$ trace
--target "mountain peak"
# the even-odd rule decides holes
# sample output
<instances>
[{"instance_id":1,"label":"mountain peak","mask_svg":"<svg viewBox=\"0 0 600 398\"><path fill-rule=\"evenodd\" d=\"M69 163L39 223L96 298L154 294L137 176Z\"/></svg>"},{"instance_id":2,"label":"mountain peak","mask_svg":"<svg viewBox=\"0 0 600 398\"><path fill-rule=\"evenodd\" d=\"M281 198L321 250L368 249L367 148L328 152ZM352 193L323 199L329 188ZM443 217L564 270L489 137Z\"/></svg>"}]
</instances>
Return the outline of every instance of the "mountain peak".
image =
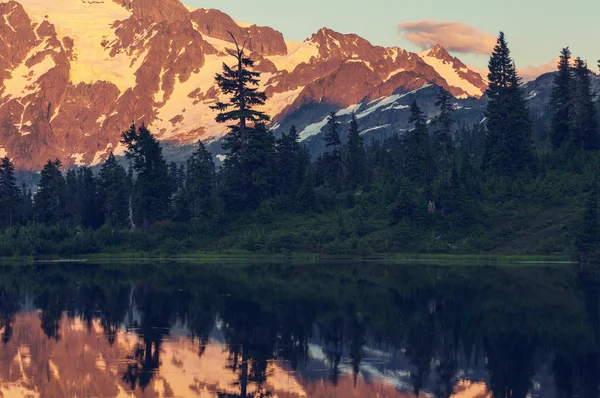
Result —
<instances>
[{"instance_id":1,"label":"mountain peak","mask_svg":"<svg viewBox=\"0 0 600 398\"><path fill-rule=\"evenodd\" d=\"M453 58L450 53L443 47L439 44L435 46L430 50L426 52L427 56L435 58L442 60L449 61L453 60L454 56Z\"/></svg>"}]
</instances>

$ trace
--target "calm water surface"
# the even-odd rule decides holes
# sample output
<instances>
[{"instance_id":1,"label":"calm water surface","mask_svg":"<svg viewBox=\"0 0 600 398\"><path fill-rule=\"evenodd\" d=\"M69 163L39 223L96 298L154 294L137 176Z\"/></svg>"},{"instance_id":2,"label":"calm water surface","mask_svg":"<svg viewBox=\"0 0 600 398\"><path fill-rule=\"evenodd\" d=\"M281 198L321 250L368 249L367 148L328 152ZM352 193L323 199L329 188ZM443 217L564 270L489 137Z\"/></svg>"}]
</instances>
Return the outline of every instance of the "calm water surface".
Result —
<instances>
[{"instance_id":1,"label":"calm water surface","mask_svg":"<svg viewBox=\"0 0 600 398\"><path fill-rule=\"evenodd\" d=\"M599 307L599 278L595 272L580 273L569 265L554 267L525 267L394 265L367 263L306 265L274 264L201 265L188 263L105 264L62 264L0 265L0 395L4 397L327 397L598 397L600 324Z\"/></svg>"}]
</instances>

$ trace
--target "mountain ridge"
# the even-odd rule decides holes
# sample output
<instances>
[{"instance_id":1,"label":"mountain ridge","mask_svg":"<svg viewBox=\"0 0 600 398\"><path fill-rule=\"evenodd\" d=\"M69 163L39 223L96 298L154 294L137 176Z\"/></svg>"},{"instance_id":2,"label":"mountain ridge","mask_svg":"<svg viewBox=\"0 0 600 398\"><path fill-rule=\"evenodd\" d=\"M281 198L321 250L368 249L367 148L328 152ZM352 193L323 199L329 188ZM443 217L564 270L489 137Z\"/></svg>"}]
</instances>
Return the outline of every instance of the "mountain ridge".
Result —
<instances>
[{"instance_id":1,"label":"mountain ridge","mask_svg":"<svg viewBox=\"0 0 600 398\"><path fill-rule=\"evenodd\" d=\"M432 84L448 89L456 98L480 97L486 89L483 77L440 48L434 48L425 56L394 47L376 46L355 34L343 34L324 27L301 43L288 42L276 29L244 23L242 27L226 14L214 9L188 9L178 0L97 0L93 1L67 0L58 5L41 0L12 0L0 2L0 67L0 120L4 129L0 134L0 155L9 155L20 169L39 169L48 159L58 158L67 166L99 164L111 151L120 154L125 150L119 142L121 132L132 123L145 122L161 141L174 145L189 145L200 139L208 143L218 141L226 132L225 127L216 123L210 106L221 95L214 82L214 75L220 71L223 62L231 62L225 51L233 45L229 33L248 38L248 49L258 71L262 72L261 88L267 93L268 101L263 109L273 117L272 129L276 131L306 106L315 106L318 111L302 120L303 128L320 118L323 110L339 110L391 96L400 91L410 92Z\"/></svg>"}]
</instances>

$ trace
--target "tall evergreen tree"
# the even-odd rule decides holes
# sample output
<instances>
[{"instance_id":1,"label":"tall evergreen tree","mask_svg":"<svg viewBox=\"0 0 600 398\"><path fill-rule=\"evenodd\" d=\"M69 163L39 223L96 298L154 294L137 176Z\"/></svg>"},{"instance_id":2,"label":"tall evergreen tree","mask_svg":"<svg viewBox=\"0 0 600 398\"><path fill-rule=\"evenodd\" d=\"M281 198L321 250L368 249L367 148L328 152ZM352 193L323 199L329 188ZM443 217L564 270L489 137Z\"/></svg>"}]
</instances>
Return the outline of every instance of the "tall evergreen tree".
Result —
<instances>
[{"instance_id":1,"label":"tall evergreen tree","mask_svg":"<svg viewBox=\"0 0 600 398\"><path fill-rule=\"evenodd\" d=\"M144 228L148 228L153 222L165 219L168 214L171 192L171 188L167 163L163 156L161 146L143 123L138 129L134 124L122 134L122 142L127 148L126 157L132 161L132 166L135 176L133 201L134 205L134 217L141 222Z\"/></svg>"},{"instance_id":2,"label":"tall evergreen tree","mask_svg":"<svg viewBox=\"0 0 600 398\"><path fill-rule=\"evenodd\" d=\"M62 166L61 161L57 159L53 161L49 160L42 170L40 182L34 197L34 208L35 218L38 222L50 225L55 225L63 222L68 218L67 207L67 188L65 180L60 170Z\"/></svg>"},{"instance_id":3,"label":"tall evergreen tree","mask_svg":"<svg viewBox=\"0 0 600 398\"><path fill-rule=\"evenodd\" d=\"M364 186L366 179L366 154L364 146L364 140L360 133L357 119L355 114L353 112L350 124L350 128L348 136L348 140L345 145L344 152L344 162L346 185L348 189L355 190Z\"/></svg>"},{"instance_id":4,"label":"tall evergreen tree","mask_svg":"<svg viewBox=\"0 0 600 398\"><path fill-rule=\"evenodd\" d=\"M99 206L105 223L112 227L121 228L125 228L130 227L129 212L129 191L127 179L127 173L124 167L119 164L111 151L107 159L101 167L98 178L98 196Z\"/></svg>"},{"instance_id":5,"label":"tall evergreen tree","mask_svg":"<svg viewBox=\"0 0 600 398\"><path fill-rule=\"evenodd\" d=\"M192 217L208 216L211 212L214 192L215 176L215 167L212 155L200 140L197 148L187 161L187 173L185 190L188 204L190 209L190 213Z\"/></svg>"},{"instance_id":6,"label":"tall evergreen tree","mask_svg":"<svg viewBox=\"0 0 600 398\"><path fill-rule=\"evenodd\" d=\"M77 182L78 186L77 195L77 212L79 216L79 222L83 228L99 228L102 223L102 217L98 201L97 190L97 182L92 170L88 167L82 167L78 169L77 176Z\"/></svg>"},{"instance_id":7,"label":"tall evergreen tree","mask_svg":"<svg viewBox=\"0 0 600 398\"><path fill-rule=\"evenodd\" d=\"M426 195L430 196L433 163L432 160L427 123L425 115L419 107L415 99L411 104L411 116L408 122L415 127L405 133L403 138L404 160L404 168L405 176L414 182L418 183L426 189Z\"/></svg>"},{"instance_id":8,"label":"tall evergreen tree","mask_svg":"<svg viewBox=\"0 0 600 398\"><path fill-rule=\"evenodd\" d=\"M598 223L598 197L597 188L593 187L590 192L586 201L583 216L581 222L581 227L575 242L580 254L581 263L585 266L589 261L591 252L598 248L597 247L599 238Z\"/></svg>"},{"instance_id":9,"label":"tall evergreen tree","mask_svg":"<svg viewBox=\"0 0 600 398\"><path fill-rule=\"evenodd\" d=\"M489 87L487 91L488 101L486 111L487 142L483 160L483 166L496 174L506 176L514 176L533 167L534 159L532 143L532 124L528 108L521 87L521 80L518 76L503 32L501 32L489 62Z\"/></svg>"},{"instance_id":10,"label":"tall evergreen tree","mask_svg":"<svg viewBox=\"0 0 600 398\"><path fill-rule=\"evenodd\" d=\"M340 123L337 120L337 116L335 112L331 112L327 120L326 131L323 138L329 151L323 155L322 160L324 180L330 187L337 191L341 190L341 184L343 176L343 167L341 150L342 146L339 130Z\"/></svg>"},{"instance_id":11,"label":"tall evergreen tree","mask_svg":"<svg viewBox=\"0 0 600 398\"><path fill-rule=\"evenodd\" d=\"M236 65L231 67L224 63L222 73L216 75L216 81L223 94L230 96L228 102L219 101L211 108L219 112L215 120L220 123L228 123L229 134L225 138L223 148L229 152L225 163L226 191L229 198L238 204L229 203L235 207L243 208L249 204L248 199L254 177L251 173L251 168L247 165L251 157L257 159L250 151L249 147L253 145L250 141L254 139L262 140L266 137L260 134L266 133L265 129L257 129L256 127L270 120L269 116L255 108L264 104L266 100L266 94L258 89L260 73L250 70L255 63L245 53L246 41L240 46L235 37L230 33L237 49L227 51L235 60Z\"/></svg>"},{"instance_id":12,"label":"tall evergreen tree","mask_svg":"<svg viewBox=\"0 0 600 398\"><path fill-rule=\"evenodd\" d=\"M591 88L590 70L588 69L587 65L581 58L577 58L573 70L574 75L573 100L573 104L570 121L571 135L574 146L582 150L594 150L598 149L600 145L597 116L594 101L594 94Z\"/></svg>"},{"instance_id":13,"label":"tall evergreen tree","mask_svg":"<svg viewBox=\"0 0 600 398\"><path fill-rule=\"evenodd\" d=\"M446 212L447 203L447 186L448 174L452 166L454 149L452 134L453 125L456 123L453 117L454 107L451 94L446 90L441 88L435 105L439 108L440 113L434 120L435 129L433 138L435 151L435 158L440 180L440 198L442 215Z\"/></svg>"},{"instance_id":14,"label":"tall evergreen tree","mask_svg":"<svg viewBox=\"0 0 600 398\"><path fill-rule=\"evenodd\" d=\"M550 137L553 148L558 149L564 143L569 140L571 135L570 128L570 124L572 108L572 100L573 78L571 68L571 53L568 47L562 49L558 65L558 73L555 75L550 104L551 116L551 126Z\"/></svg>"},{"instance_id":15,"label":"tall evergreen tree","mask_svg":"<svg viewBox=\"0 0 600 398\"><path fill-rule=\"evenodd\" d=\"M300 138L295 126L292 126L287 134L284 132L276 142L277 162L276 160L277 180L277 189L279 194L285 196L287 200L292 199L291 205L293 206L293 200L304 180L306 172L310 159L306 159L303 147L300 143Z\"/></svg>"},{"instance_id":16,"label":"tall evergreen tree","mask_svg":"<svg viewBox=\"0 0 600 398\"><path fill-rule=\"evenodd\" d=\"M18 186L14 172L14 165L6 155L0 162L0 228L5 227L9 227L21 221L21 192Z\"/></svg>"}]
</instances>

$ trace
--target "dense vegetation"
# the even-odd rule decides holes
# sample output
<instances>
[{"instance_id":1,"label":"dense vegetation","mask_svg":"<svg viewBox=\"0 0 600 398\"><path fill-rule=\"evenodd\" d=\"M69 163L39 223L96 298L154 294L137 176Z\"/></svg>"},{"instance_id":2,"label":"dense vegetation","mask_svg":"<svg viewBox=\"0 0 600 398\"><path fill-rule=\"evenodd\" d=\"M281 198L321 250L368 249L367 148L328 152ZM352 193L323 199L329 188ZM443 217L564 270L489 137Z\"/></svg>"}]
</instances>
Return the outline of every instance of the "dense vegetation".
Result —
<instances>
[{"instance_id":1,"label":"dense vegetation","mask_svg":"<svg viewBox=\"0 0 600 398\"><path fill-rule=\"evenodd\" d=\"M346 377L342 369L350 367L355 376L366 369L365 359L375 348L389 354L391 371L410 372L410 390L426 390L438 397L450 397L458 379L485 381L494 397L525 398L530 391L540 396L594 397L598 395L600 346L599 280L596 272L577 272L575 267L502 267L405 265L400 267L357 262L348 264L338 263L331 266L279 264L228 265L166 264L38 264L4 267L0 287L0 336L7 349L15 349L36 334L31 330L24 334L20 311L38 310L41 328L48 339L65 339L68 319L79 318L91 331L99 323L109 343L118 345L124 326L140 337L122 354L128 358L119 362L118 375L132 389L149 387L161 364L170 360L162 349L172 327L184 328L195 344L202 357L218 322L221 326L223 349L229 353L228 371L236 375L238 395L218 395L230 397L264 397L258 391L269 391L267 364L283 361L295 371L311 370L309 344L323 348L327 381L334 385ZM535 391L534 381L544 383L546 390ZM43 379L46 389L57 379ZM85 354L71 350L76 357Z\"/></svg>"},{"instance_id":2,"label":"dense vegetation","mask_svg":"<svg viewBox=\"0 0 600 398\"><path fill-rule=\"evenodd\" d=\"M123 133L122 142L127 147L125 167L111 154L97 173L85 166L62 173L60 160L47 162L35 193L18 187L11 161L5 157L0 167L0 255L77 254L97 252L160 252L170 254L198 251L309 252L340 254L362 254L408 252L447 253L508 253L563 254L580 252L585 260L594 255L598 241L596 175L600 165L598 115L587 64L579 58L573 60L567 47L562 51L547 120L532 118L507 44L501 32L489 63L486 120L475 126L457 126L452 116L455 109L452 96L441 88L436 105L440 113L428 121L415 100L410 108L413 128L382 141L363 142L359 121L353 116L349 133L342 136L335 112L329 116L324 137L328 151L314 160L300 142L295 128L277 138L265 127L270 117L258 110L267 97L257 89L261 74L252 71L253 62L241 48L232 53L237 64L217 76L217 83L230 101L216 103L217 120L229 128L223 147L228 152L222 166L216 168L212 156L201 142L185 164L167 164L160 145L145 125L133 125Z\"/></svg>"}]
</instances>

